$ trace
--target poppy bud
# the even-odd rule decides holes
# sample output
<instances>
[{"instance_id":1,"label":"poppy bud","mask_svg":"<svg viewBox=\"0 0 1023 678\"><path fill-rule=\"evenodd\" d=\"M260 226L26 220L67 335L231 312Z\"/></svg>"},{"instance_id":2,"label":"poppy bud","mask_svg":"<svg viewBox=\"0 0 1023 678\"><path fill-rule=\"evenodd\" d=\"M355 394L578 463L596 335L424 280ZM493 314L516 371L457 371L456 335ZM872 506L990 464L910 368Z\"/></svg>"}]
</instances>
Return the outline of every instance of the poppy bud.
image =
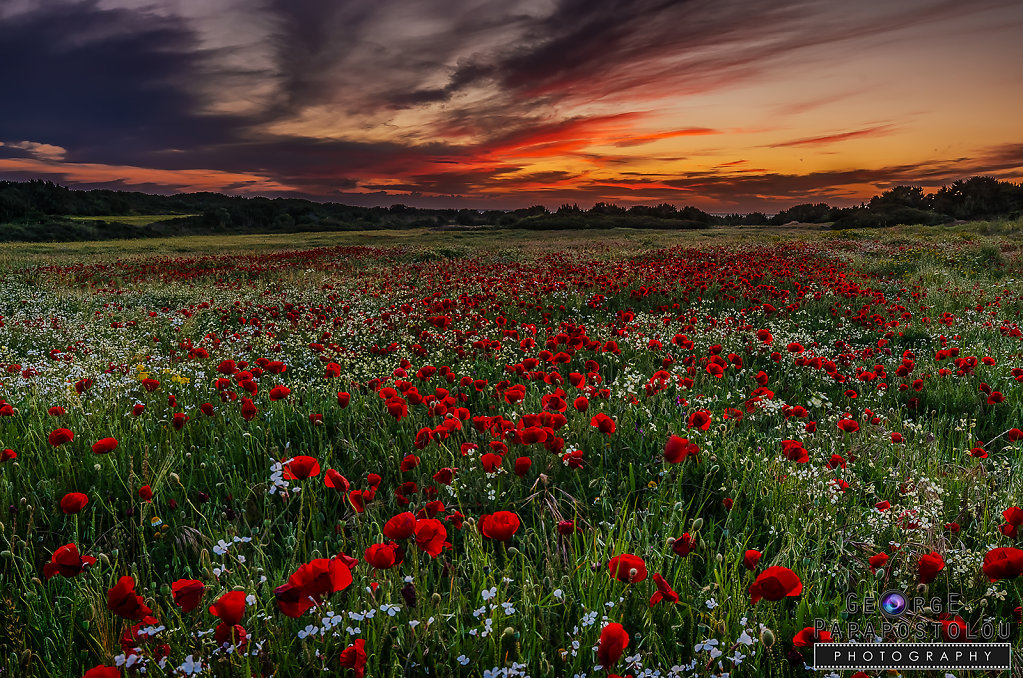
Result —
<instances>
[{"instance_id":1,"label":"poppy bud","mask_svg":"<svg viewBox=\"0 0 1023 678\"><path fill-rule=\"evenodd\" d=\"M760 637L761 642L763 643L765 647L769 648L773 646L775 642L776 638L773 632L770 628L765 627L761 632Z\"/></svg>"},{"instance_id":2,"label":"poppy bud","mask_svg":"<svg viewBox=\"0 0 1023 678\"><path fill-rule=\"evenodd\" d=\"M413 608L416 606L417 599L414 585L409 581L400 591L401 595L408 607Z\"/></svg>"},{"instance_id":3,"label":"poppy bud","mask_svg":"<svg viewBox=\"0 0 1023 678\"><path fill-rule=\"evenodd\" d=\"M693 521L692 527L693 531L697 531L703 526L704 522L703 518L698 518Z\"/></svg>"}]
</instances>

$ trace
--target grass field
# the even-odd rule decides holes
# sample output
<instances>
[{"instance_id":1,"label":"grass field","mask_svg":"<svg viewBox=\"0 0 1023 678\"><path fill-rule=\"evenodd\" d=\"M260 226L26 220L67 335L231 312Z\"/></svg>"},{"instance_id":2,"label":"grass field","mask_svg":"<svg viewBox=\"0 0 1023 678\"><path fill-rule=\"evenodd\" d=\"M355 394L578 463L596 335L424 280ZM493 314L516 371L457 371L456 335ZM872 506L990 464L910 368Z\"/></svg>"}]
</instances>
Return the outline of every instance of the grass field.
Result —
<instances>
[{"instance_id":1,"label":"grass field","mask_svg":"<svg viewBox=\"0 0 1023 678\"><path fill-rule=\"evenodd\" d=\"M818 227L709 229L704 231L383 231L0 245L5 292L0 308L0 523L0 676L216 675L221 676L757 676L828 675L808 668L815 642L1002 638L1019 648L1023 451L1023 295L1018 221L835 233ZM927 600L888 626L880 613L850 612L846 605L891 590Z\"/></svg>"},{"instance_id":2,"label":"grass field","mask_svg":"<svg viewBox=\"0 0 1023 678\"><path fill-rule=\"evenodd\" d=\"M122 215L100 216L75 216L67 217L75 221L101 221L105 222L127 224L137 226L144 226L161 221L172 219L194 216L199 216L194 214L158 214L154 215Z\"/></svg>"}]
</instances>

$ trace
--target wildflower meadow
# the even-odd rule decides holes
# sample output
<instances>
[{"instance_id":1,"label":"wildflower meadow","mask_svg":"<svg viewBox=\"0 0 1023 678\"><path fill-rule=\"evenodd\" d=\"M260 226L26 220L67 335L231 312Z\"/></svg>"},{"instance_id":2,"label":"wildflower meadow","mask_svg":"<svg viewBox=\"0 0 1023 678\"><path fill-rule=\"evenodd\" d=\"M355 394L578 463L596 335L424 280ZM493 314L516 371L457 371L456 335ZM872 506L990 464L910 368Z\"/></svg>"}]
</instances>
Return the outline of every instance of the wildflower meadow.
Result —
<instances>
[{"instance_id":1,"label":"wildflower meadow","mask_svg":"<svg viewBox=\"0 0 1023 678\"><path fill-rule=\"evenodd\" d=\"M957 596L955 611L932 604L907 612L931 640L996 639L1019 646L1023 509L1023 287L1019 240L970 225L820 233L750 232L540 234L514 239L480 233L360 238L355 234L326 235L313 245L296 236L260 247L193 239L145 245L9 246L4 250L0 326L0 677L111 678L142 676L532 676L825 676L811 667L814 643L905 640L877 613L849 612L848 602L895 589L930 600Z\"/></svg>"}]
</instances>

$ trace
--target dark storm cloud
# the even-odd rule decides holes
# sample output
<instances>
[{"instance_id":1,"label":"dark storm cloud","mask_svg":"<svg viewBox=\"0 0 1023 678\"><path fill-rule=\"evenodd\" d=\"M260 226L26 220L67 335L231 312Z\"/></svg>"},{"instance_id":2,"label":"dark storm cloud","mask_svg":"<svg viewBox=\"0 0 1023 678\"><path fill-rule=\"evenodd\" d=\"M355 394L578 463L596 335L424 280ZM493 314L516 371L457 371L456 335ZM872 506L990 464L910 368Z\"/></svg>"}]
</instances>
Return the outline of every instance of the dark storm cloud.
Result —
<instances>
[{"instance_id":1,"label":"dark storm cloud","mask_svg":"<svg viewBox=\"0 0 1023 678\"><path fill-rule=\"evenodd\" d=\"M121 9L102 9L96 0L81 2L53 2L40 4L37 9L0 20L0 65L6 102L0 108L0 138L36 140L66 147L71 159L84 158L113 163L161 148L189 148L224 141L241 122L227 117L197 114L200 104L192 92L191 84L203 74L208 55L198 52L194 36L180 19Z\"/></svg>"}]
</instances>

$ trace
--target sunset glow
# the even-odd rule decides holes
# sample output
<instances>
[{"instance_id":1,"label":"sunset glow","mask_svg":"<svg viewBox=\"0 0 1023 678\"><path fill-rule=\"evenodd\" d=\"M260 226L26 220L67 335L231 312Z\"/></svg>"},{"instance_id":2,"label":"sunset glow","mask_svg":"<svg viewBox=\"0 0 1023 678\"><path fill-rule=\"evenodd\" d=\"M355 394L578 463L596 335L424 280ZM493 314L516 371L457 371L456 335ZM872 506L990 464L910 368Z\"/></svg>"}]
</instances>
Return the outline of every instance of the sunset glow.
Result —
<instances>
[{"instance_id":1,"label":"sunset glow","mask_svg":"<svg viewBox=\"0 0 1023 678\"><path fill-rule=\"evenodd\" d=\"M301 197L353 204L510 208L568 203L690 204L712 212L768 211L807 201L851 205L895 184L915 184L931 189L976 173L1017 181L1023 177L1023 41L1023 5L1014 0L858 2L520 0L487 3L450 0L356 2L185 0L140 3L129 0L11 0L0 6L0 56L9 102L0 108L0 179L44 178L82 188L102 187L165 193L199 191Z\"/></svg>"}]
</instances>

